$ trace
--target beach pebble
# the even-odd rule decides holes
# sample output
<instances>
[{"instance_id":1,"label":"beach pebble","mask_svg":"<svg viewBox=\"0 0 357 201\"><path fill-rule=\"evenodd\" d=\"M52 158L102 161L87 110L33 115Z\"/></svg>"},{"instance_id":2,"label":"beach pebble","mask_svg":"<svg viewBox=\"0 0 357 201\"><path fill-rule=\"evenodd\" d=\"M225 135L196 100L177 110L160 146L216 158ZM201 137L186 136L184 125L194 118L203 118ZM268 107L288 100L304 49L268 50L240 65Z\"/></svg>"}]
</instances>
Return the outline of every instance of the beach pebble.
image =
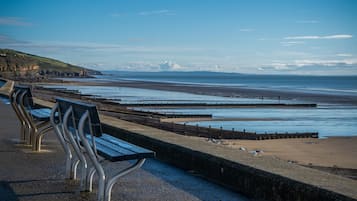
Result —
<instances>
[{"instance_id":1,"label":"beach pebble","mask_svg":"<svg viewBox=\"0 0 357 201\"><path fill-rule=\"evenodd\" d=\"M246 148L244 147L240 147L239 150L244 151L246 151Z\"/></svg>"},{"instance_id":2,"label":"beach pebble","mask_svg":"<svg viewBox=\"0 0 357 201\"><path fill-rule=\"evenodd\" d=\"M218 139L209 138L211 139L207 139L207 141L217 144L221 144L223 142L220 140L216 140Z\"/></svg>"},{"instance_id":3,"label":"beach pebble","mask_svg":"<svg viewBox=\"0 0 357 201\"><path fill-rule=\"evenodd\" d=\"M264 151L262 150L256 150L257 153L264 153Z\"/></svg>"},{"instance_id":4,"label":"beach pebble","mask_svg":"<svg viewBox=\"0 0 357 201\"><path fill-rule=\"evenodd\" d=\"M261 153L265 153L261 150L256 150L252 151L249 151L249 153L254 154L252 155L257 156L261 154Z\"/></svg>"},{"instance_id":5,"label":"beach pebble","mask_svg":"<svg viewBox=\"0 0 357 201\"><path fill-rule=\"evenodd\" d=\"M252 155L257 156L259 154L255 151L249 151L249 153L254 154Z\"/></svg>"}]
</instances>

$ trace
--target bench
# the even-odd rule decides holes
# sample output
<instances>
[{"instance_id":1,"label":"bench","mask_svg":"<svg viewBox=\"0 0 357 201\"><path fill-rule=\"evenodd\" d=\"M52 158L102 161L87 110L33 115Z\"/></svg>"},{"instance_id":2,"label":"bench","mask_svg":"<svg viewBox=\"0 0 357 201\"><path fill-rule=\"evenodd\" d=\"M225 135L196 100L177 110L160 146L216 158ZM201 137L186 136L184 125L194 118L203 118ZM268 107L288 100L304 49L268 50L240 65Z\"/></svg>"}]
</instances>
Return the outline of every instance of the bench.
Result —
<instances>
[{"instance_id":1,"label":"bench","mask_svg":"<svg viewBox=\"0 0 357 201\"><path fill-rule=\"evenodd\" d=\"M111 198L111 191L114 184L123 176L142 166L146 158L151 158L155 157L155 152L149 150L135 145L102 132L101 124L96 106L81 102L60 98L56 98L56 104L51 114L58 112L59 119L57 122L53 120L56 132L62 142L68 145L62 145L67 153L68 151L66 166L66 173L70 167L72 175L76 175L76 169L79 160L81 165L81 190L88 191L92 191L93 176L96 172L98 175L98 201L109 201ZM118 172L109 178L109 176L103 167L103 161L115 162L129 160L137 160L125 169ZM70 158L71 150L76 154L77 159ZM89 169L89 161L93 165ZM69 146L71 149L67 150Z\"/></svg>"},{"instance_id":2,"label":"bench","mask_svg":"<svg viewBox=\"0 0 357 201\"><path fill-rule=\"evenodd\" d=\"M0 88L0 98L4 103L8 104L9 102L9 96L14 87L15 82L11 80L5 80L7 79L2 80L0 77L0 81L6 81Z\"/></svg>"},{"instance_id":3,"label":"bench","mask_svg":"<svg viewBox=\"0 0 357 201\"><path fill-rule=\"evenodd\" d=\"M16 85L13 90L10 94L10 101L11 105L15 112L21 124L20 141L32 146L33 151L41 151L41 143L43 136L47 132L52 129L52 125L50 123L50 117L51 109L47 108L40 107L34 104L31 89L29 86L24 86Z\"/></svg>"}]
</instances>

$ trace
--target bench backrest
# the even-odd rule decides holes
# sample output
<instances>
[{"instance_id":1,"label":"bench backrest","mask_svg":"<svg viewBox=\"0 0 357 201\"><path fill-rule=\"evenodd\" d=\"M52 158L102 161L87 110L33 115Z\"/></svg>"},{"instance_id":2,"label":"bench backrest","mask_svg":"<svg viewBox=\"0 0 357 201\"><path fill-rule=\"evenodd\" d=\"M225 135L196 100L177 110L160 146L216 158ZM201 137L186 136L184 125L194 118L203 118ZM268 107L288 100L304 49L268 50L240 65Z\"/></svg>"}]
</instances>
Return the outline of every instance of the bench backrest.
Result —
<instances>
[{"instance_id":1,"label":"bench backrest","mask_svg":"<svg viewBox=\"0 0 357 201\"><path fill-rule=\"evenodd\" d=\"M72 115L74 119L74 124L73 126L72 122L68 122L76 129L78 129L78 125L79 121L83 114L87 111L89 112L91 129L92 129L93 135L98 137L102 135L102 130L100 121L96 106L91 104L85 103L78 101L68 99L60 98L56 98L56 102L58 103L59 107L59 117L62 122L63 122L63 118L66 111L72 106L73 111ZM89 128L87 125L85 128L85 133L86 131L89 135Z\"/></svg>"},{"instance_id":2,"label":"bench backrest","mask_svg":"<svg viewBox=\"0 0 357 201\"><path fill-rule=\"evenodd\" d=\"M20 91L16 101L18 103L20 103L21 99L20 101L20 94L24 92L25 90L26 92L24 96L24 106L28 108L28 107L32 108L34 105L33 98L31 90L31 87L29 86L19 85L15 85L14 90L16 91Z\"/></svg>"}]
</instances>

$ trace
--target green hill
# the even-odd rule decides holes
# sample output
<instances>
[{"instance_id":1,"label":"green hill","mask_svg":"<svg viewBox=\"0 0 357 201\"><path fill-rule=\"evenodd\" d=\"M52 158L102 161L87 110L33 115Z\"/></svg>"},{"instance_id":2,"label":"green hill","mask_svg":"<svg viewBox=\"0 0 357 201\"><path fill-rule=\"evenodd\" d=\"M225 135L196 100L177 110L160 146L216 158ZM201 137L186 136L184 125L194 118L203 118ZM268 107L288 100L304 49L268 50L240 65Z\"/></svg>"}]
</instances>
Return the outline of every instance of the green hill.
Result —
<instances>
[{"instance_id":1,"label":"green hill","mask_svg":"<svg viewBox=\"0 0 357 201\"><path fill-rule=\"evenodd\" d=\"M53 59L48 58L8 49L0 49L0 76L11 78L19 78L17 77L26 78L53 77L88 77L91 75L101 74L100 72L78 66L73 65L66 63Z\"/></svg>"}]
</instances>

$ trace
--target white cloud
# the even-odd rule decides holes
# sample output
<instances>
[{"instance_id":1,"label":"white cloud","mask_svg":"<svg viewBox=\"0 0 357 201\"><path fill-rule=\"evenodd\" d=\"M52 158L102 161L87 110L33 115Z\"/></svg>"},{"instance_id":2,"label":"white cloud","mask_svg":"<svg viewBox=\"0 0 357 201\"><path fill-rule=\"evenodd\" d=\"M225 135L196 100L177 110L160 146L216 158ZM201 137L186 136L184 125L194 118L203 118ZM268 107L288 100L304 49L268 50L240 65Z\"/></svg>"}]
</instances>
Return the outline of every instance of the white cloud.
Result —
<instances>
[{"instance_id":1,"label":"white cloud","mask_svg":"<svg viewBox=\"0 0 357 201\"><path fill-rule=\"evenodd\" d=\"M159 70L164 71L172 71L181 70L183 67L178 64L171 61L166 61L163 63L159 64Z\"/></svg>"},{"instance_id":2,"label":"white cloud","mask_svg":"<svg viewBox=\"0 0 357 201\"><path fill-rule=\"evenodd\" d=\"M307 59L299 60L295 60L291 62L288 62L276 61L267 66L269 67L267 68L273 68L277 70L290 70L301 67L308 66L321 66L319 67L328 66L353 65L357 65L357 58L353 58L349 59L331 60L322 60L324 59L316 60ZM262 69L266 68L267 67L262 67Z\"/></svg>"},{"instance_id":3,"label":"white cloud","mask_svg":"<svg viewBox=\"0 0 357 201\"><path fill-rule=\"evenodd\" d=\"M306 42L300 41L283 41L281 42L280 42L282 46L287 46L285 47L299 45L301 44L304 44Z\"/></svg>"},{"instance_id":4,"label":"white cloud","mask_svg":"<svg viewBox=\"0 0 357 201\"><path fill-rule=\"evenodd\" d=\"M357 64L357 60L356 58L352 58L350 59L332 60L297 60L294 62L296 66L307 66L312 65L329 66L346 65L355 65Z\"/></svg>"},{"instance_id":5,"label":"white cloud","mask_svg":"<svg viewBox=\"0 0 357 201\"><path fill-rule=\"evenodd\" d=\"M345 53L339 53L341 54L336 54L336 56L341 57L351 57L354 55Z\"/></svg>"},{"instance_id":6,"label":"white cloud","mask_svg":"<svg viewBox=\"0 0 357 201\"><path fill-rule=\"evenodd\" d=\"M329 60L307 60L309 59L303 60L297 60L290 62L277 61L265 66L258 67L257 69L259 74L289 74L312 75L357 75L357 58L351 58L353 59Z\"/></svg>"},{"instance_id":7,"label":"white cloud","mask_svg":"<svg viewBox=\"0 0 357 201\"><path fill-rule=\"evenodd\" d=\"M23 18L15 17L0 17L0 25L17 26L31 26L32 24L28 22L24 21L24 19Z\"/></svg>"},{"instance_id":8,"label":"white cloud","mask_svg":"<svg viewBox=\"0 0 357 201\"><path fill-rule=\"evenodd\" d=\"M170 61L165 61L161 63L152 62L148 61L132 61L130 62L124 63L116 65L111 67L111 69L116 70L120 70L139 71L148 71L152 72L163 71L184 71L188 69L174 62ZM108 66L106 66L106 69L108 69Z\"/></svg>"},{"instance_id":9,"label":"white cloud","mask_svg":"<svg viewBox=\"0 0 357 201\"><path fill-rule=\"evenodd\" d=\"M144 11L137 14L144 16L157 15L175 15L175 13L169 10L165 9L161 10L157 10L149 11Z\"/></svg>"},{"instance_id":10,"label":"white cloud","mask_svg":"<svg viewBox=\"0 0 357 201\"><path fill-rule=\"evenodd\" d=\"M336 35L320 36L315 35L305 36L292 36L286 37L283 39L288 40L306 40L323 39L348 39L353 37L352 35L346 34L338 34L340 35Z\"/></svg>"}]
</instances>

